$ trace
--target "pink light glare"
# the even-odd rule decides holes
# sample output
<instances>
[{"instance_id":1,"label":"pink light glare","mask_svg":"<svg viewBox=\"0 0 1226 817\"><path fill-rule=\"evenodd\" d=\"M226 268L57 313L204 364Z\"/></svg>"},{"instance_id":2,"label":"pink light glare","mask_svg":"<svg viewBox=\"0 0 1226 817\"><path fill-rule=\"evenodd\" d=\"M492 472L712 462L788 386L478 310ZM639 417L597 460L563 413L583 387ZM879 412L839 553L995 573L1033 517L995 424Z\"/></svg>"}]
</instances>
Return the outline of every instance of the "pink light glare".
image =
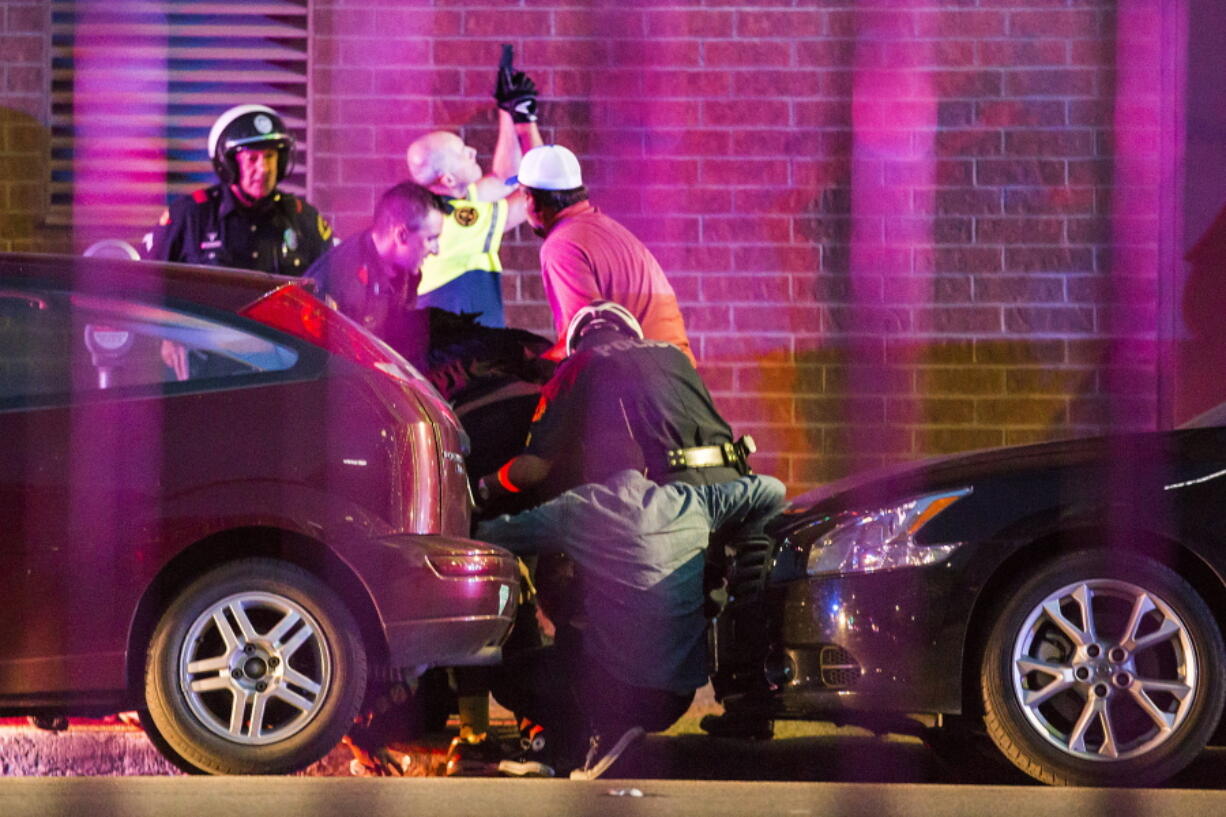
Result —
<instances>
[{"instance_id":1,"label":"pink light glare","mask_svg":"<svg viewBox=\"0 0 1226 817\"><path fill-rule=\"evenodd\" d=\"M932 281L920 270L931 270L936 159L937 101L929 70L908 67L932 64L932 41L907 38L917 8L927 5L923 0L909 0L857 17L857 42L853 59L852 100L850 280L852 297L848 339L851 390L860 394L881 394L891 392L890 371L898 367L910 368L920 350L919 339L900 345L887 361L883 349L887 339L914 338L916 309L932 303ZM850 452L853 470L877 463L879 456L898 457L911 449L906 435L882 434L885 428L875 423L852 423ZM918 396L902 395L890 401L890 412L883 425L896 428L910 426L919 415ZM887 41L895 53L906 52L900 68L882 66L877 47Z\"/></svg>"}]
</instances>

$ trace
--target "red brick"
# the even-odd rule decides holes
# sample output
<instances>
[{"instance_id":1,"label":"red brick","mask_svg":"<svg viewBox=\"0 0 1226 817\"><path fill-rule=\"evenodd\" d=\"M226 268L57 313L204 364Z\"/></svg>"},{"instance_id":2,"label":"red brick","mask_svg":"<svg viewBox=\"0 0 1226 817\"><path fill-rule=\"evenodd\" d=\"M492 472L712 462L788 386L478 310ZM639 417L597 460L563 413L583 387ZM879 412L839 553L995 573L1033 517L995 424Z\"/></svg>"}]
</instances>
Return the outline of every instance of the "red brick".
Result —
<instances>
[{"instance_id":1,"label":"red brick","mask_svg":"<svg viewBox=\"0 0 1226 817\"><path fill-rule=\"evenodd\" d=\"M720 101L704 101L702 105L702 123L709 125L739 126L750 125L755 127L770 126L787 126L790 118L788 103L779 101L745 100L732 102Z\"/></svg>"},{"instance_id":2,"label":"red brick","mask_svg":"<svg viewBox=\"0 0 1226 817\"><path fill-rule=\"evenodd\" d=\"M976 220L976 242L982 244L1002 243L1007 244L1059 244L1063 238L1064 222L1058 219L1028 218L982 218Z\"/></svg>"},{"instance_id":3,"label":"red brick","mask_svg":"<svg viewBox=\"0 0 1226 817\"><path fill-rule=\"evenodd\" d=\"M45 58L45 41L43 37L18 34L11 34L0 37L0 53L4 54L5 65L15 65L25 63L41 64Z\"/></svg>"},{"instance_id":4,"label":"red brick","mask_svg":"<svg viewBox=\"0 0 1226 817\"><path fill-rule=\"evenodd\" d=\"M974 343L974 358L976 363L986 364L1035 365L1055 366L1073 361L1066 355L1066 343L1061 340L1029 339L1022 341L1016 340L976 339Z\"/></svg>"},{"instance_id":5,"label":"red brick","mask_svg":"<svg viewBox=\"0 0 1226 817\"><path fill-rule=\"evenodd\" d=\"M696 333L725 331L731 326L733 310L731 304L719 304L715 305L701 304L688 304L683 307L683 312L688 331Z\"/></svg>"},{"instance_id":6,"label":"red brick","mask_svg":"<svg viewBox=\"0 0 1226 817\"><path fill-rule=\"evenodd\" d=\"M930 425L963 425L972 423L974 419L974 400L964 398L936 397L924 394L917 402L911 399L887 402L887 416L891 422L899 422L905 419L909 421Z\"/></svg>"},{"instance_id":7,"label":"red brick","mask_svg":"<svg viewBox=\"0 0 1226 817\"><path fill-rule=\"evenodd\" d=\"M696 41L678 39L649 41L638 39L632 40L615 40L611 42L610 57L614 65L623 66L657 67L664 69L687 68L697 68L702 64L700 53L700 44Z\"/></svg>"},{"instance_id":8,"label":"red brick","mask_svg":"<svg viewBox=\"0 0 1226 817\"><path fill-rule=\"evenodd\" d=\"M1097 378L1094 370L1058 370L1042 368L1010 370L1006 375L1006 391L1011 394L1064 395L1074 395L1096 391Z\"/></svg>"},{"instance_id":9,"label":"red brick","mask_svg":"<svg viewBox=\"0 0 1226 817\"><path fill-rule=\"evenodd\" d=\"M937 213L952 215L968 215L999 214L1001 210L1001 191L997 189L971 188L944 188L935 191L935 209Z\"/></svg>"},{"instance_id":10,"label":"red brick","mask_svg":"<svg viewBox=\"0 0 1226 817\"><path fill-rule=\"evenodd\" d=\"M728 97L735 78L724 72L670 70L663 72L651 72L642 77L643 88L648 99L675 97Z\"/></svg>"},{"instance_id":11,"label":"red brick","mask_svg":"<svg viewBox=\"0 0 1226 817\"><path fill-rule=\"evenodd\" d=\"M972 306L943 306L938 308L918 309L915 315L915 330L940 334L962 334L999 333L1002 328L1001 309L994 307Z\"/></svg>"},{"instance_id":12,"label":"red brick","mask_svg":"<svg viewBox=\"0 0 1226 817\"><path fill-rule=\"evenodd\" d=\"M702 277L700 287L701 296L705 302L726 302L787 303L793 300L789 278L773 275L741 274L710 274Z\"/></svg>"},{"instance_id":13,"label":"red brick","mask_svg":"<svg viewBox=\"0 0 1226 817\"><path fill-rule=\"evenodd\" d=\"M28 5L20 5L16 3L9 3L4 14L0 14L3 19L3 31L12 34L28 33L42 35L47 29L50 19L48 13L48 6L43 3L36 3Z\"/></svg>"},{"instance_id":14,"label":"red brick","mask_svg":"<svg viewBox=\"0 0 1226 817\"><path fill-rule=\"evenodd\" d=\"M752 39L779 38L790 40L801 40L819 37L825 34L826 23L825 14L809 9L796 11L779 9L758 9L751 11L743 11L738 14L736 20L736 37Z\"/></svg>"},{"instance_id":15,"label":"red brick","mask_svg":"<svg viewBox=\"0 0 1226 817\"><path fill-rule=\"evenodd\" d=\"M848 100L821 100L817 101L799 100L794 103L793 107L795 114L794 125L803 128L849 128L851 124L852 111Z\"/></svg>"},{"instance_id":16,"label":"red brick","mask_svg":"<svg viewBox=\"0 0 1226 817\"><path fill-rule=\"evenodd\" d=\"M742 136L742 132L738 132L734 135L723 129L709 129L705 130L690 128L682 130L669 130L653 128L645 134L646 141L645 149L648 154L664 157L673 156L677 157L715 155L728 155L731 151L739 154L745 151L731 147L734 136Z\"/></svg>"},{"instance_id":17,"label":"red brick","mask_svg":"<svg viewBox=\"0 0 1226 817\"><path fill-rule=\"evenodd\" d=\"M1094 38L1101 34L1101 18L1095 10L1060 10L1046 9L1041 11L1014 11L1009 16L1009 34L1022 37L1047 37L1062 38L1085 37Z\"/></svg>"},{"instance_id":18,"label":"red brick","mask_svg":"<svg viewBox=\"0 0 1226 817\"><path fill-rule=\"evenodd\" d=\"M449 71L403 69L397 71L373 70L373 92L378 95L399 96L403 95L426 98L459 95L461 74L457 72ZM488 92L490 83L488 73L485 73L481 92Z\"/></svg>"},{"instance_id":19,"label":"red brick","mask_svg":"<svg viewBox=\"0 0 1226 817\"><path fill-rule=\"evenodd\" d=\"M1002 133L997 130L945 130L937 133L936 148L941 157L962 156L995 156L1001 154L1003 142Z\"/></svg>"},{"instance_id":20,"label":"red brick","mask_svg":"<svg viewBox=\"0 0 1226 817\"><path fill-rule=\"evenodd\" d=\"M917 453L925 455L937 455L997 447L1005 444L1005 438L1003 429L971 428L922 428L915 431Z\"/></svg>"},{"instance_id":21,"label":"red brick","mask_svg":"<svg viewBox=\"0 0 1226 817\"><path fill-rule=\"evenodd\" d=\"M1027 304L1060 303L1065 302L1065 290L1063 277L1019 276L994 276L977 279L975 283L975 301L981 303L1023 303Z\"/></svg>"},{"instance_id":22,"label":"red brick","mask_svg":"<svg viewBox=\"0 0 1226 817\"><path fill-rule=\"evenodd\" d=\"M982 65L1009 67L1034 66L1050 66L1063 65L1069 63L1069 45L1066 39L1033 40L1007 39L1009 40L983 40L978 43L978 59Z\"/></svg>"},{"instance_id":23,"label":"red brick","mask_svg":"<svg viewBox=\"0 0 1226 817\"><path fill-rule=\"evenodd\" d=\"M675 214L704 214L708 213L721 214L727 213L731 211L732 191L726 188L696 187L684 190L672 191L666 196L661 196L656 205L663 211L670 211Z\"/></svg>"},{"instance_id":24,"label":"red brick","mask_svg":"<svg viewBox=\"0 0 1226 817\"><path fill-rule=\"evenodd\" d=\"M1089 333L1095 330L1095 318L1093 309L1084 307L1068 307L1042 306L1040 307L1012 307L1004 309L1004 316L1006 331L1019 333L1070 334Z\"/></svg>"},{"instance_id":25,"label":"red brick","mask_svg":"<svg viewBox=\"0 0 1226 817\"><path fill-rule=\"evenodd\" d=\"M825 374L826 394L851 395L856 396L914 394L914 374L910 369L858 364L852 367L840 366L829 367Z\"/></svg>"},{"instance_id":26,"label":"red brick","mask_svg":"<svg viewBox=\"0 0 1226 817\"><path fill-rule=\"evenodd\" d=\"M645 15L643 11L631 9L615 10L606 8L581 10L559 9L552 12L553 22L552 36L561 37L634 37L649 33L659 36L678 36L674 33L648 32L645 28ZM470 11L468 16L485 15L485 11ZM546 29L538 36L544 36L549 33Z\"/></svg>"},{"instance_id":27,"label":"red brick","mask_svg":"<svg viewBox=\"0 0 1226 817\"><path fill-rule=\"evenodd\" d=\"M1061 185L1066 183L1066 165L1063 161L1016 159L1008 160L978 159L976 163L976 182L981 185L996 186L1024 185L1028 186L1043 185ZM1084 184L1084 181L1068 177L1067 182L1071 184Z\"/></svg>"},{"instance_id":28,"label":"red brick","mask_svg":"<svg viewBox=\"0 0 1226 817\"><path fill-rule=\"evenodd\" d=\"M991 273L1002 269L1002 254L999 248L967 246L946 246L934 248L931 255L916 272L959 273Z\"/></svg>"},{"instance_id":29,"label":"red brick","mask_svg":"<svg viewBox=\"0 0 1226 817\"><path fill-rule=\"evenodd\" d=\"M822 92L822 78L820 73L809 70L796 71L748 72L738 72L735 76L735 91L737 96L743 98L770 98L777 97L790 98L819 96ZM723 74L715 74L714 77L727 77Z\"/></svg>"},{"instance_id":30,"label":"red brick","mask_svg":"<svg viewBox=\"0 0 1226 817\"><path fill-rule=\"evenodd\" d=\"M374 30L366 33L382 36L393 34L400 37L454 37L462 34L462 16L454 12L440 12L424 13L417 9L390 8L375 10L373 14L368 13L343 15L348 21L345 26L347 34L359 33L348 27L358 20L364 18L373 22ZM487 47L491 65L496 65L499 54L495 43L489 43ZM491 12L498 15L503 12Z\"/></svg>"},{"instance_id":31,"label":"red brick","mask_svg":"<svg viewBox=\"0 0 1226 817\"><path fill-rule=\"evenodd\" d=\"M727 246L716 246L708 247L697 245L682 246L674 245L655 247L654 253L664 270L670 274L674 271L720 272L734 270L731 249Z\"/></svg>"},{"instance_id":32,"label":"red brick","mask_svg":"<svg viewBox=\"0 0 1226 817\"><path fill-rule=\"evenodd\" d=\"M1005 134L1005 153L1017 156L1033 156L1051 159L1062 156L1075 157L1094 156L1094 133L1088 130L1029 130L1009 132Z\"/></svg>"},{"instance_id":33,"label":"red brick","mask_svg":"<svg viewBox=\"0 0 1226 817\"><path fill-rule=\"evenodd\" d=\"M1087 248L1071 247L1005 247L1005 270L1013 272L1091 272L1094 268L1093 252Z\"/></svg>"},{"instance_id":34,"label":"red brick","mask_svg":"<svg viewBox=\"0 0 1226 817\"><path fill-rule=\"evenodd\" d=\"M1066 422L1068 417L1068 406L1066 401L1061 399L1034 399L1002 398L981 400L976 402L976 418L978 422L993 425L1037 425L1058 424Z\"/></svg>"},{"instance_id":35,"label":"red brick","mask_svg":"<svg viewBox=\"0 0 1226 817\"><path fill-rule=\"evenodd\" d=\"M532 41L532 55L534 62L543 66L574 67L597 67L609 65L611 48L609 43L600 39L560 38L548 40L538 39Z\"/></svg>"},{"instance_id":36,"label":"red brick","mask_svg":"<svg viewBox=\"0 0 1226 817\"><path fill-rule=\"evenodd\" d=\"M1004 96L1089 96L1095 92L1096 84L1095 72L1083 69L1035 69L1005 71Z\"/></svg>"},{"instance_id":37,"label":"red brick","mask_svg":"<svg viewBox=\"0 0 1226 817\"><path fill-rule=\"evenodd\" d=\"M587 159L583 166L585 184L600 186L633 180L635 184L646 186L661 185L693 185L699 180L699 162L695 160L629 158L624 160L606 159Z\"/></svg>"},{"instance_id":38,"label":"red brick","mask_svg":"<svg viewBox=\"0 0 1226 817\"><path fill-rule=\"evenodd\" d=\"M785 216L770 217L760 215L746 214L725 217L713 216L704 217L702 223L702 238L703 242L728 243L745 243L748 239L757 242L764 242L786 244L792 239L790 220Z\"/></svg>"},{"instance_id":39,"label":"red brick","mask_svg":"<svg viewBox=\"0 0 1226 817\"><path fill-rule=\"evenodd\" d=\"M699 219L695 217L661 217L655 214L644 216L629 216L618 219L624 226L646 243L659 243L672 242L692 243L700 240Z\"/></svg>"},{"instance_id":40,"label":"red brick","mask_svg":"<svg viewBox=\"0 0 1226 817\"><path fill-rule=\"evenodd\" d=\"M1088 187L1045 187L1009 189L1004 192L1005 212L1012 214L1091 214L1095 209L1094 188Z\"/></svg>"},{"instance_id":41,"label":"red brick","mask_svg":"<svg viewBox=\"0 0 1226 817\"><path fill-rule=\"evenodd\" d=\"M563 97L591 97L595 91L616 99L627 96L641 99L643 95L643 83L648 79L639 69L616 70L560 69L546 72L552 79L552 85L542 89L541 103L545 106L551 105L552 100ZM488 70L474 71L477 84L468 91L489 93L492 76ZM533 70L532 75L539 88L546 74Z\"/></svg>"},{"instance_id":42,"label":"red brick","mask_svg":"<svg viewBox=\"0 0 1226 817\"><path fill-rule=\"evenodd\" d=\"M986 100L977 102L977 124L982 126L1005 127L1064 126L1067 119L1067 106L1074 104L1061 101L1040 99L1021 100L1005 99L1003 100Z\"/></svg>"},{"instance_id":43,"label":"red brick","mask_svg":"<svg viewBox=\"0 0 1226 817\"><path fill-rule=\"evenodd\" d=\"M1002 89L1002 73L995 71L967 70L930 72L932 92L940 98L960 97L977 99L1000 96Z\"/></svg>"},{"instance_id":44,"label":"red brick","mask_svg":"<svg viewBox=\"0 0 1226 817\"><path fill-rule=\"evenodd\" d=\"M940 11L924 12L916 12L916 26L919 37L999 37L1005 33L1006 15L995 11L981 11L958 9L945 9Z\"/></svg>"},{"instance_id":45,"label":"red brick","mask_svg":"<svg viewBox=\"0 0 1226 817\"><path fill-rule=\"evenodd\" d=\"M407 40L395 39L383 40L366 38L358 40L337 40L338 61L340 65L356 67L361 66L420 66L429 63L430 42L422 40Z\"/></svg>"},{"instance_id":46,"label":"red brick","mask_svg":"<svg viewBox=\"0 0 1226 817\"><path fill-rule=\"evenodd\" d=\"M730 11L718 11L707 9L682 11L674 9L667 10L649 10L645 11L646 32L649 37L692 37L698 39L709 39L728 38L733 37L734 13Z\"/></svg>"},{"instance_id":47,"label":"red brick","mask_svg":"<svg viewBox=\"0 0 1226 817\"><path fill-rule=\"evenodd\" d=\"M711 68L728 67L772 67L777 68L788 67L790 60L790 48L780 48L777 43L733 41L711 41L703 43L704 64Z\"/></svg>"},{"instance_id":48,"label":"red brick","mask_svg":"<svg viewBox=\"0 0 1226 817\"><path fill-rule=\"evenodd\" d=\"M797 62L799 67L816 67L820 68L845 67L851 64L856 41L849 39L820 39L802 41L796 44L797 52Z\"/></svg>"},{"instance_id":49,"label":"red brick","mask_svg":"<svg viewBox=\"0 0 1226 817\"><path fill-rule=\"evenodd\" d=\"M912 331L912 313L907 307L889 306L877 306L861 303L853 306L831 306L824 310L823 328L831 332L879 335Z\"/></svg>"}]
</instances>

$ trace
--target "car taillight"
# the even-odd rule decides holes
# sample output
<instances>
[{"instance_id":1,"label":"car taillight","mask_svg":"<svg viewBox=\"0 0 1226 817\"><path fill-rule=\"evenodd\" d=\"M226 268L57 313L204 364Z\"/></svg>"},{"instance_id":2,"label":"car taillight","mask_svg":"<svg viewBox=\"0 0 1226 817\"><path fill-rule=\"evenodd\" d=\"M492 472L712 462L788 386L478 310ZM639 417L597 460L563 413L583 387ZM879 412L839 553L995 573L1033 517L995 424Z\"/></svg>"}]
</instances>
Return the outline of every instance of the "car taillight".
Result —
<instances>
[{"instance_id":1,"label":"car taillight","mask_svg":"<svg viewBox=\"0 0 1226 817\"><path fill-rule=\"evenodd\" d=\"M239 314L319 346L337 355L407 383L431 384L400 355L380 340L340 313L326 305L298 284L286 284L274 290L241 310Z\"/></svg>"},{"instance_id":2,"label":"car taillight","mask_svg":"<svg viewBox=\"0 0 1226 817\"><path fill-rule=\"evenodd\" d=\"M450 554L446 555L432 554L427 556L427 561L436 574L444 578L474 578L500 575L505 568L506 560L503 556L487 553L473 553L469 554Z\"/></svg>"}]
</instances>

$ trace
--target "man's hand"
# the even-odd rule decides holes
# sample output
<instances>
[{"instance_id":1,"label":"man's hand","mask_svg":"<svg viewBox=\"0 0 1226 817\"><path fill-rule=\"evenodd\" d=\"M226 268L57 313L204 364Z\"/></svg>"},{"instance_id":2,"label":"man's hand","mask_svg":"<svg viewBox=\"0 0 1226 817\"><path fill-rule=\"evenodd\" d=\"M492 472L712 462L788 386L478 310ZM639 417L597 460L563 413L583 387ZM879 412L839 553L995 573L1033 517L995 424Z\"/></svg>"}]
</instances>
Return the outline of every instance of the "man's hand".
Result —
<instances>
[{"instance_id":1,"label":"man's hand","mask_svg":"<svg viewBox=\"0 0 1226 817\"><path fill-rule=\"evenodd\" d=\"M537 89L533 81L523 71L515 71L508 65L504 63L499 70L494 94L498 107L508 112L515 123L528 123L537 121Z\"/></svg>"}]
</instances>

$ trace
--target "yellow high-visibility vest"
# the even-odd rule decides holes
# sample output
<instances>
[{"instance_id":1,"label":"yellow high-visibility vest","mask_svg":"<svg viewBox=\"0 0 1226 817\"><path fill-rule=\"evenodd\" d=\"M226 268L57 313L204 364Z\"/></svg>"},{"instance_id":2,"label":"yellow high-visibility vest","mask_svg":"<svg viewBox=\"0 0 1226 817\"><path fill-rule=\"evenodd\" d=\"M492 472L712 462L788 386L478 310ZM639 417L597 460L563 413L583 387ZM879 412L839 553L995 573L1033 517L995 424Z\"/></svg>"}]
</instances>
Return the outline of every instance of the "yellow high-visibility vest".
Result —
<instances>
[{"instance_id":1,"label":"yellow high-visibility vest","mask_svg":"<svg viewBox=\"0 0 1226 817\"><path fill-rule=\"evenodd\" d=\"M444 226L439 239L439 254L427 258L422 266L422 276L418 294L430 292L454 280L469 271L480 270L501 273L502 269L498 253L506 223L508 207L505 200L486 202L477 201L476 185L470 185L465 199L449 199L454 211L444 219Z\"/></svg>"}]
</instances>

